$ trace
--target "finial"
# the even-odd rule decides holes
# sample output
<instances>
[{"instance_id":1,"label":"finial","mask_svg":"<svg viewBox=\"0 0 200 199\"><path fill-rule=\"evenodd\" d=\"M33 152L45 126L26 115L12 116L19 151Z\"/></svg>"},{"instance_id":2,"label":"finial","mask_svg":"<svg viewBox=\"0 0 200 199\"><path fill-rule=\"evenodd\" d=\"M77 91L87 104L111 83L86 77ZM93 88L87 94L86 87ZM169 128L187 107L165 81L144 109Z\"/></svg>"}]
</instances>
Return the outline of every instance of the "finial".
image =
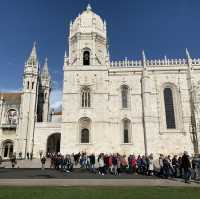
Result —
<instances>
[{"instance_id":1,"label":"finial","mask_svg":"<svg viewBox=\"0 0 200 199\"><path fill-rule=\"evenodd\" d=\"M67 52L65 50L65 54L64 57L67 58Z\"/></svg>"},{"instance_id":2,"label":"finial","mask_svg":"<svg viewBox=\"0 0 200 199\"><path fill-rule=\"evenodd\" d=\"M86 10L88 11L91 11L92 9L90 4L89 3Z\"/></svg>"},{"instance_id":3,"label":"finial","mask_svg":"<svg viewBox=\"0 0 200 199\"><path fill-rule=\"evenodd\" d=\"M37 43L38 42L34 41L33 45L36 49L36 45Z\"/></svg>"},{"instance_id":4,"label":"finial","mask_svg":"<svg viewBox=\"0 0 200 199\"><path fill-rule=\"evenodd\" d=\"M45 63L48 64L48 57L45 58Z\"/></svg>"},{"instance_id":5,"label":"finial","mask_svg":"<svg viewBox=\"0 0 200 199\"><path fill-rule=\"evenodd\" d=\"M186 47L186 51L187 59L191 59L190 54L187 48Z\"/></svg>"},{"instance_id":6,"label":"finial","mask_svg":"<svg viewBox=\"0 0 200 199\"><path fill-rule=\"evenodd\" d=\"M146 56L144 50L142 52L143 61L146 61Z\"/></svg>"}]
</instances>

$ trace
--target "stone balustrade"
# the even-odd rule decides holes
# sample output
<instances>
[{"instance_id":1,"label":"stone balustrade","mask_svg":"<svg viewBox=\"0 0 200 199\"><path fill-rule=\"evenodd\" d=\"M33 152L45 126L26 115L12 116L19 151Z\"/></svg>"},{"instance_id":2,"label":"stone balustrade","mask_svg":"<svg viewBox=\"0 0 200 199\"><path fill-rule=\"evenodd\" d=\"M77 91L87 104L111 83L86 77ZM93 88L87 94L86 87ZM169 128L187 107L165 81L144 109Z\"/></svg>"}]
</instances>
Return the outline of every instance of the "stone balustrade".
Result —
<instances>
[{"instance_id":1,"label":"stone balustrade","mask_svg":"<svg viewBox=\"0 0 200 199\"><path fill-rule=\"evenodd\" d=\"M131 61L126 60L122 61L111 61L110 64L111 67L137 67L142 66L142 61Z\"/></svg>"},{"instance_id":2,"label":"stone balustrade","mask_svg":"<svg viewBox=\"0 0 200 199\"><path fill-rule=\"evenodd\" d=\"M143 64L143 61L130 61L126 59L122 61L111 61L110 63L110 67L142 67L145 63L147 67L148 66L153 67L160 66L187 66L188 64L188 60L186 59L170 59L164 58L166 59L149 60L145 60ZM197 59L191 59L191 64L195 66L200 66L200 60L199 58Z\"/></svg>"}]
</instances>

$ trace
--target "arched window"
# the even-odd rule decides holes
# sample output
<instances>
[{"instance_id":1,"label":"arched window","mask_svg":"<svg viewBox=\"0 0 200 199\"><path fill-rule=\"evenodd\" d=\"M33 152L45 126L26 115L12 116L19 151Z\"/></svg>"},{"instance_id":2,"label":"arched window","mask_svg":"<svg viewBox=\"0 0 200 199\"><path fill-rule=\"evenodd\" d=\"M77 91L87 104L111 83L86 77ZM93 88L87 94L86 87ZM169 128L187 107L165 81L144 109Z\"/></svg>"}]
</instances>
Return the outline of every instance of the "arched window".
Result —
<instances>
[{"instance_id":1,"label":"arched window","mask_svg":"<svg viewBox=\"0 0 200 199\"><path fill-rule=\"evenodd\" d=\"M90 136L91 120L89 118L85 117L83 119L82 117L79 121L80 138L80 143L85 144L90 143Z\"/></svg>"},{"instance_id":2,"label":"arched window","mask_svg":"<svg viewBox=\"0 0 200 199\"><path fill-rule=\"evenodd\" d=\"M27 83L27 89L29 89L29 80Z\"/></svg>"},{"instance_id":3,"label":"arched window","mask_svg":"<svg viewBox=\"0 0 200 199\"><path fill-rule=\"evenodd\" d=\"M87 108L91 106L91 99L90 92L90 88L86 87L84 87L83 89L82 87L81 94L81 103L83 108Z\"/></svg>"},{"instance_id":4,"label":"arched window","mask_svg":"<svg viewBox=\"0 0 200 199\"><path fill-rule=\"evenodd\" d=\"M174 106L173 97L173 93L171 88L167 87L164 90L164 99L165 111L166 125L167 129L176 129L175 114Z\"/></svg>"},{"instance_id":5,"label":"arched window","mask_svg":"<svg viewBox=\"0 0 200 199\"><path fill-rule=\"evenodd\" d=\"M13 154L14 149L13 142L9 140L8 140L4 142L3 145L3 154L2 154L4 158L10 158Z\"/></svg>"},{"instance_id":6,"label":"arched window","mask_svg":"<svg viewBox=\"0 0 200 199\"><path fill-rule=\"evenodd\" d=\"M8 109L7 116L7 121L9 125L16 125L17 123L18 118L17 117L17 111L14 109L10 109L9 111Z\"/></svg>"},{"instance_id":7,"label":"arched window","mask_svg":"<svg viewBox=\"0 0 200 199\"><path fill-rule=\"evenodd\" d=\"M82 129L81 132L81 143L89 143L89 130L85 128L86 129Z\"/></svg>"},{"instance_id":8,"label":"arched window","mask_svg":"<svg viewBox=\"0 0 200 199\"><path fill-rule=\"evenodd\" d=\"M87 49L87 51L84 51L83 54L83 65L90 65L90 53Z\"/></svg>"},{"instance_id":9,"label":"arched window","mask_svg":"<svg viewBox=\"0 0 200 199\"><path fill-rule=\"evenodd\" d=\"M122 108L128 108L128 94L129 90L128 86L124 85L121 87L121 96L122 104Z\"/></svg>"},{"instance_id":10,"label":"arched window","mask_svg":"<svg viewBox=\"0 0 200 199\"><path fill-rule=\"evenodd\" d=\"M126 143L124 144L129 143L130 143L130 128L131 130L130 125L130 120L126 119L123 119L122 124L123 122L123 143Z\"/></svg>"}]
</instances>

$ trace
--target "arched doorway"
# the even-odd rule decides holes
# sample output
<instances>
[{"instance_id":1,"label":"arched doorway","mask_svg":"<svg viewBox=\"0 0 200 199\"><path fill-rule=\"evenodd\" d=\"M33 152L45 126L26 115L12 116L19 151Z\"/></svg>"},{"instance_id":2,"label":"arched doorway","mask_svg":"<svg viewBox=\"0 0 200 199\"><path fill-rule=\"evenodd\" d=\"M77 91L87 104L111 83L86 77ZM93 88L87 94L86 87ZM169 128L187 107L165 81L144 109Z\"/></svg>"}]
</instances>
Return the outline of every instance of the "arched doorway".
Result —
<instances>
[{"instance_id":1,"label":"arched doorway","mask_svg":"<svg viewBox=\"0 0 200 199\"><path fill-rule=\"evenodd\" d=\"M3 146L2 147L3 151L2 149L2 154L3 158L10 158L13 154L14 149L14 145L12 141L11 140L7 140L3 142Z\"/></svg>"},{"instance_id":2,"label":"arched doorway","mask_svg":"<svg viewBox=\"0 0 200 199\"><path fill-rule=\"evenodd\" d=\"M60 152L60 148L61 134L59 133L55 133L53 134L48 137L47 144L47 153L56 153Z\"/></svg>"}]
</instances>

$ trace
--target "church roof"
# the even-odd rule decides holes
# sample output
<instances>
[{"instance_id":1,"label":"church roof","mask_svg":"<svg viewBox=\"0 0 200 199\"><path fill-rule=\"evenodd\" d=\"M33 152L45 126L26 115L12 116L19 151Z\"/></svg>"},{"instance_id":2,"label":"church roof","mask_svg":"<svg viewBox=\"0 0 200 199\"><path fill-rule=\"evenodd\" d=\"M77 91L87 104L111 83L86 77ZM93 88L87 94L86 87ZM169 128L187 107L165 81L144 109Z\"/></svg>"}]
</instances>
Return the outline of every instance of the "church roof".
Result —
<instances>
[{"instance_id":1,"label":"church roof","mask_svg":"<svg viewBox=\"0 0 200 199\"><path fill-rule=\"evenodd\" d=\"M8 93L4 92L6 93L2 92L2 94L0 91L0 98L4 100L4 102L8 103L9 104L20 104L21 102L21 97L22 93L18 92L20 93Z\"/></svg>"},{"instance_id":2,"label":"church roof","mask_svg":"<svg viewBox=\"0 0 200 199\"><path fill-rule=\"evenodd\" d=\"M60 112L53 112L52 115L62 115L62 111L58 111Z\"/></svg>"}]
</instances>

